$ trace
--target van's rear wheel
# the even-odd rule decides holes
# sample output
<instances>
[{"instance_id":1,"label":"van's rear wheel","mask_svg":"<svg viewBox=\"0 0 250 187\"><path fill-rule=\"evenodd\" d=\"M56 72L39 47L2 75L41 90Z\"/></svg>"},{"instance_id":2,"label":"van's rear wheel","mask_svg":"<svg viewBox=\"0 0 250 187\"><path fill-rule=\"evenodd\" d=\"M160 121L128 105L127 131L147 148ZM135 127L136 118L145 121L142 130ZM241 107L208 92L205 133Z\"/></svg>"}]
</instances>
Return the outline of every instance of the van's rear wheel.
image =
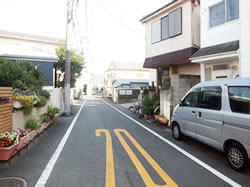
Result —
<instances>
[{"instance_id":1,"label":"van's rear wheel","mask_svg":"<svg viewBox=\"0 0 250 187\"><path fill-rule=\"evenodd\" d=\"M180 128L178 124L179 123L173 123L172 126L172 134L175 139L180 140L182 139L182 136Z\"/></svg>"},{"instance_id":2,"label":"van's rear wheel","mask_svg":"<svg viewBox=\"0 0 250 187\"><path fill-rule=\"evenodd\" d=\"M247 153L242 145L238 144L240 143L233 142L228 145L226 151L228 162L231 168L232 168L238 171L243 172L246 168L248 164L248 158Z\"/></svg>"}]
</instances>

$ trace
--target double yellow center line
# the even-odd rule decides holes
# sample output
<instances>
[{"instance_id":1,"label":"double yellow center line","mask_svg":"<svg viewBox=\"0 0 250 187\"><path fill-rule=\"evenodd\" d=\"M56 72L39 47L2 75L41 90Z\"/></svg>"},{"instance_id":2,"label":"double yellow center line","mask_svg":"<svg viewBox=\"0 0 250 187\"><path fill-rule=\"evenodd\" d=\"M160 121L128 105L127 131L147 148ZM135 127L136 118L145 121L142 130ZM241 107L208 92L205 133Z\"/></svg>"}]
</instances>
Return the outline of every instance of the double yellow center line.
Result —
<instances>
[{"instance_id":1,"label":"double yellow center line","mask_svg":"<svg viewBox=\"0 0 250 187\"><path fill-rule=\"evenodd\" d=\"M142 147L129 133L127 130L121 129L114 129L114 132L133 163L138 171L146 186L152 187L156 187L160 186L165 187L176 187L178 186L165 172L157 163ZM108 130L104 129L97 129L96 132L96 136L100 136L100 132L104 132L106 136L106 187L115 187L115 175L114 164L112 146L112 139L110 134ZM165 185L159 185L154 183L154 182L144 167L135 154L124 139L120 133L124 133L137 149L144 157L159 175L165 183Z\"/></svg>"}]
</instances>

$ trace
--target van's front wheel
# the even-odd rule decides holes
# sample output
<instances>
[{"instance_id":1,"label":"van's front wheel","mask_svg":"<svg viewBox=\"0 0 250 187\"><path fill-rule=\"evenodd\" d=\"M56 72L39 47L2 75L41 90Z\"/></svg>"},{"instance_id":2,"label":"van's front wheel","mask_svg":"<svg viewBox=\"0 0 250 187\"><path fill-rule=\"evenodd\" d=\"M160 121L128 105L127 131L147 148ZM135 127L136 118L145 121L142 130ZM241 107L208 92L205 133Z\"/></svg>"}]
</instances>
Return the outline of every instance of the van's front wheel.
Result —
<instances>
[{"instance_id":1,"label":"van's front wheel","mask_svg":"<svg viewBox=\"0 0 250 187\"><path fill-rule=\"evenodd\" d=\"M172 134L175 139L180 140L182 139L182 136L180 128L178 124L179 123L173 123L172 126Z\"/></svg>"},{"instance_id":2,"label":"van's front wheel","mask_svg":"<svg viewBox=\"0 0 250 187\"><path fill-rule=\"evenodd\" d=\"M235 142L228 144L226 151L228 162L231 168L232 168L238 171L243 172L247 166L248 164L248 157L246 152L244 148L239 144Z\"/></svg>"}]
</instances>

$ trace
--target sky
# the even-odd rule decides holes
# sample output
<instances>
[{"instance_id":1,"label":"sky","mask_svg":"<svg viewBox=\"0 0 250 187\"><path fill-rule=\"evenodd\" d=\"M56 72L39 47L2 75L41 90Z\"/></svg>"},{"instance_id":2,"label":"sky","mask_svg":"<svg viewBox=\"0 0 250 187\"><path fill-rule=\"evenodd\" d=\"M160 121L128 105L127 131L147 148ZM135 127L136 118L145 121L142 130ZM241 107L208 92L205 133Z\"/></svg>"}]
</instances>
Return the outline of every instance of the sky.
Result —
<instances>
[{"instance_id":1,"label":"sky","mask_svg":"<svg viewBox=\"0 0 250 187\"><path fill-rule=\"evenodd\" d=\"M135 62L143 64L145 57L145 27L139 20L144 16L150 13L168 3L170 0L87 0L88 8L88 39L90 48L91 60L94 73L103 73L108 67L111 61L128 62ZM67 0L0 0L0 18L1 16L0 27L1 30L6 30L54 37L65 38L66 34L66 6ZM86 36L85 11L84 6L86 0L79 0L79 5L76 11L79 25L79 30L82 35Z\"/></svg>"}]
</instances>

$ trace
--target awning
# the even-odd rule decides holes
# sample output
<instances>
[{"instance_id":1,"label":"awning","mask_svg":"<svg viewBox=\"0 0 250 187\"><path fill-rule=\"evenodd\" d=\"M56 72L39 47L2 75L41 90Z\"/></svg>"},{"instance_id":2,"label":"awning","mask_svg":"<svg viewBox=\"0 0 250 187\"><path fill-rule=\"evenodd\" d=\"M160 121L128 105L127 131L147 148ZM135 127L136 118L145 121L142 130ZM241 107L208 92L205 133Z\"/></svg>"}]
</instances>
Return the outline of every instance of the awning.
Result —
<instances>
[{"instance_id":1,"label":"awning","mask_svg":"<svg viewBox=\"0 0 250 187\"><path fill-rule=\"evenodd\" d=\"M192 48L188 48L181 50L156 56L148 58L146 58L143 67L146 68L154 68L154 69L171 66L172 65L178 65L191 63L191 61L189 59L194 53L198 51L198 49L193 47Z\"/></svg>"},{"instance_id":2,"label":"awning","mask_svg":"<svg viewBox=\"0 0 250 187\"><path fill-rule=\"evenodd\" d=\"M239 41L232 41L234 42L222 43L224 44L215 45L210 47L202 48L195 53L191 58L191 60L193 60L195 59L209 56L214 55L226 53L237 51L239 48Z\"/></svg>"}]
</instances>

